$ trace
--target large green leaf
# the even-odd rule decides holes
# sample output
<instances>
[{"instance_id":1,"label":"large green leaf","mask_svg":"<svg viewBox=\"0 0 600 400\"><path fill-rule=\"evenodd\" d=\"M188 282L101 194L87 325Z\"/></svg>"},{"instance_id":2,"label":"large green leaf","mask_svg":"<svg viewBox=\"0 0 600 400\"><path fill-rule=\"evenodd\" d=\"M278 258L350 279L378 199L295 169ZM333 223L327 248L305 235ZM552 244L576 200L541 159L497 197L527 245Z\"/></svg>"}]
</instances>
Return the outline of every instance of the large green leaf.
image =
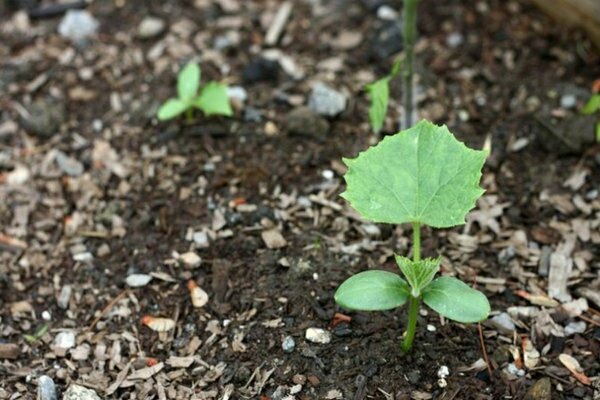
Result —
<instances>
[{"instance_id":1,"label":"large green leaf","mask_svg":"<svg viewBox=\"0 0 600 400\"><path fill-rule=\"evenodd\" d=\"M335 301L344 308L365 311L378 311L392 309L401 306L407 301L410 291L408 284L398 275L387 271L372 270L359 273L351 277L341 284L335 294Z\"/></svg>"},{"instance_id":2,"label":"large green leaf","mask_svg":"<svg viewBox=\"0 0 600 400\"><path fill-rule=\"evenodd\" d=\"M349 168L344 177L348 188L342 195L362 216L376 222L392 223L417 222L436 227L447 227L463 224L467 212L474 207L476 201L485 191L479 187L481 170L488 152L470 149L455 139L446 126L438 126L426 121L421 121L413 127L392 136L387 136L378 144L359 154L356 159L343 159Z\"/></svg>"},{"instance_id":3,"label":"large green leaf","mask_svg":"<svg viewBox=\"0 0 600 400\"><path fill-rule=\"evenodd\" d=\"M463 282L455 278L449 277L441 277L436 279L428 286L423 290L423 301L431 308L448 319L464 323L473 323L481 321L487 318L490 312L490 304L484 294L470 287Z\"/></svg>"},{"instance_id":4,"label":"large green leaf","mask_svg":"<svg viewBox=\"0 0 600 400\"><path fill-rule=\"evenodd\" d=\"M197 96L200 84L200 79L201 73L200 68L198 64L194 62L189 62L180 72L178 76L177 87L177 92L180 99L186 101L191 102L193 98Z\"/></svg>"},{"instance_id":5,"label":"large green leaf","mask_svg":"<svg viewBox=\"0 0 600 400\"><path fill-rule=\"evenodd\" d=\"M227 91L227 85L221 84L217 82L210 82L204 86L199 96L196 100L194 104L204 112L204 114L208 116L213 115L218 115L231 116L233 113Z\"/></svg>"},{"instance_id":6,"label":"large green leaf","mask_svg":"<svg viewBox=\"0 0 600 400\"><path fill-rule=\"evenodd\" d=\"M387 112L389 100L389 85L390 77L386 77L376 81L373 83L366 86L365 90L367 91L370 101L369 112L368 110L369 119L373 132L379 132L383 126Z\"/></svg>"},{"instance_id":7,"label":"large green leaf","mask_svg":"<svg viewBox=\"0 0 600 400\"><path fill-rule=\"evenodd\" d=\"M191 106L181 100L177 99L169 99L160 107L157 113L158 119L162 121L171 119L182 113Z\"/></svg>"},{"instance_id":8,"label":"large green leaf","mask_svg":"<svg viewBox=\"0 0 600 400\"><path fill-rule=\"evenodd\" d=\"M434 259L429 258L424 260L414 261L408 258L396 255L395 254L395 259L399 267L406 278L412 290L412 295L415 297L419 297L423 288L424 288L431 282L438 271L441 260L440 258Z\"/></svg>"}]
</instances>

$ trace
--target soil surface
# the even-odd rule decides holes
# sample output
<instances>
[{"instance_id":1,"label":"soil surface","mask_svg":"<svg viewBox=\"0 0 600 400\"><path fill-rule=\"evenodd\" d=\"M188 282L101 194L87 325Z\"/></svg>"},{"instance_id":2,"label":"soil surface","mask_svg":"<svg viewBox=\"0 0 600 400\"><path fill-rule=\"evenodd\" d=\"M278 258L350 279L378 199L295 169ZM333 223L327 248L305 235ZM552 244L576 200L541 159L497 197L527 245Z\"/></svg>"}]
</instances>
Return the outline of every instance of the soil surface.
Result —
<instances>
[{"instance_id":1,"label":"soil surface","mask_svg":"<svg viewBox=\"0 0 600 400\"><path fill-rule=\"evenodd\" d=\"M600 393L600 150L593 137L594 118L578 114L600 75L600 55L582 34L561 29L526 1L422 1L419 8L418 75L420 116L445 124L469 146L492 148L481 183L487 191L462 227L422 231L424 256L442 256L442 273L459 277L488 294L493 310L490 320L476 326L448 322L423 306L413 352L404 356L399 347L405 327L406 309L377 313L358 313L340 309L332 298L338 285L354 273L373 268L397 271L392 254L410 254L411 227L376 225L363 220L338 195L344 190L342 157L352 157L397 128L400 93L394 86L388 119L380 135L370 133L363 85L386 73L399 52L397 23L381 17L401 8L400 1L296 1L276 45L266 45L265 37L282 2L225 0L118 2L96 0L86 9L100 23L97 34L77 45L57 32L63 15L35 19L13 7L29 2L37 11L50 3L12 1L0 5L0 399L34 398L46 374L61 393L76 384L92 389L103 399L597 399ZM247 99L237 98L232 119L194 117L160 124L154 116L159 105L175 93L176 72L193 57L201 63L203 80L221 80L245 90ZM348 99L344 111L327 119L305 109L314 84L322 81ZM190 280L209 296L202 308L191 304ZM140 23L150 15L165 23L157 32L138 32ZM323 328L326 344L305 339L307 328Z\"/></svg>"}]
</instances>

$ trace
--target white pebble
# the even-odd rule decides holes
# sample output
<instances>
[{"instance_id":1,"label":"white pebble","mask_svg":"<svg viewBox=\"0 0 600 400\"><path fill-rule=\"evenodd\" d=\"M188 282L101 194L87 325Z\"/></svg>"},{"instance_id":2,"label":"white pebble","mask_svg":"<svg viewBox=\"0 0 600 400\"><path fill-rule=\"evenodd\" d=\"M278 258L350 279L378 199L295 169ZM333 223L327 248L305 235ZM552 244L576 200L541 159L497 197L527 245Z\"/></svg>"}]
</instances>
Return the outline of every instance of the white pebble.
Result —
<instances>
[{"instance_id":1,"label":"white pebble","mask_svg":"<svg viewBox=\"0 0 600 400\"><path fill-rule=\"evenodd\" d=\"M331 342L331 336L330 332L320 328L307 328L305 335L306 340L314 343L327 344Z\"/></svg>"}]
</instances>

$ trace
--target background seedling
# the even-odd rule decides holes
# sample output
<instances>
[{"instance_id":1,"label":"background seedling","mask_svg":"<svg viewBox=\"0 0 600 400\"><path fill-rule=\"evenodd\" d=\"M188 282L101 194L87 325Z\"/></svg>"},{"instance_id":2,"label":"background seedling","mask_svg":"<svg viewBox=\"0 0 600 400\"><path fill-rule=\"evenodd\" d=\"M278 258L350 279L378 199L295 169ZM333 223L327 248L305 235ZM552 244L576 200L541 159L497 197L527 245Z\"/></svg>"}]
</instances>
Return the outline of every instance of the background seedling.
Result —
<instances>
[{"instance_id":1,"label":"background seedling","mask_svg":"<svg viewBox=\"0 0 600 400\"><path fill-rule=\"evenodd\" d=\"M593 94L581 110L581 114L586 115L591 115L597 113L600 109L600 94ZM597 122L595 126L595 137L597 142L600 142L600 122Z\"/></svg>"},{"instance_id":2,"label":"background seedling","mask_svg":"<svg viewBox=\"0 0 600 400\"><path fill-rule=\"evenodd\" d=\"M422 223L439 229L463 224L468 211L474 207L476 201L485 191L479 187L481 170L488 152L472 150L456 140L445 126L437 126L427 121L421 121L413 127L395 135L386 137L378 144L361 153L354 159L343 159L349 169L344 177L348 188L342 195L364 218L375 222L395 224L410 222L413 227L413 259L396 255L396 261L406 280L391 272L373 270L360 273L346 280L338 289L335 295L336 302L345 308L366 311L388 310L409 302L409 314L407 332L402 346L405 351L410 350L415 335L418 312L421 300L438 313L452 320L464 323L478 322L486 318L491 310L486 296L453 277L434 278L439 270L440 259L421 259L420 248L420 228Z\"/></svg>"},{"instance_id":3,"label":"background seedling","mask_svg":"<svg viewBox=\"0 0 600 400\"><path fill-rule=\"evenodd\" d=\"M201 71L199 65L193 62L189 62L179 73L177 83L177 98L172 98L166 101L159 109L157 115L158 119L162 121L174 118L185 112L188 119L192 119L194 107L201 109L206 116L217 115L230 116L233 114L227 92L227 85L212 81L201 87Z\"/></svg>"}]
</instances>

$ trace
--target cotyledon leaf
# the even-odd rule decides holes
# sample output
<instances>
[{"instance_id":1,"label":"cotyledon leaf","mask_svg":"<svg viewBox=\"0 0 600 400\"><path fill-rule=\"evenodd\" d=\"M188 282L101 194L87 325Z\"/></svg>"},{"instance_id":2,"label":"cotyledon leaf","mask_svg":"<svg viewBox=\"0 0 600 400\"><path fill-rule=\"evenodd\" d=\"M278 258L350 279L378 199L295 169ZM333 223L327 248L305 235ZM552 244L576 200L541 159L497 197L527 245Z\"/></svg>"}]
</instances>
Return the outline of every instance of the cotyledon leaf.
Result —
<instances>
[{"instance_id":1,"label":"cotyledon leaf","mask_svg":"<svg viewBox=\"0 0 600 400\"><path fill-rule=\"evenodd\" d=\"M348 309L366 311L379 311L392 309L401 306L407 301L410 291L408 284L398 275L391 272L376 270L362 272L351 277L341 284L335 294L335 302Z\"/></svg>"},{"instance_id":2,"label":"cotyledon leaf","mask_svg":"<svg viewBox=\"0 0 600 400\"><path fill-rule=\"evenodd\" d=\"M377 222L397 224L407 222L417 222L440 228L463 224L468 211L474 207L476 200L485 192L479 185L481 170L488 152L469 149L452 135L446 126L439 126L424 120L412 127L395 135L386 137L378 144L361 153L354 159L343 159L349 169L344 177L347 184L347 190L341 195L365 218Z\"/></svg>"},{"instance_id":3,"label":"cotyledon leaf","mask_svg":"<svg viewBox=\"0 0 600 400\"><path fill-rule=\"evenodd\" d=\"M440 277L431 282L423 291L422 297L425 304L426 304L435 311L449 319L464 323L473 323L481 321L487 318L490 312L490 306L489 302L484 294L470 287L462 281L452 277Z\"/></svg>"}]
</instances>

